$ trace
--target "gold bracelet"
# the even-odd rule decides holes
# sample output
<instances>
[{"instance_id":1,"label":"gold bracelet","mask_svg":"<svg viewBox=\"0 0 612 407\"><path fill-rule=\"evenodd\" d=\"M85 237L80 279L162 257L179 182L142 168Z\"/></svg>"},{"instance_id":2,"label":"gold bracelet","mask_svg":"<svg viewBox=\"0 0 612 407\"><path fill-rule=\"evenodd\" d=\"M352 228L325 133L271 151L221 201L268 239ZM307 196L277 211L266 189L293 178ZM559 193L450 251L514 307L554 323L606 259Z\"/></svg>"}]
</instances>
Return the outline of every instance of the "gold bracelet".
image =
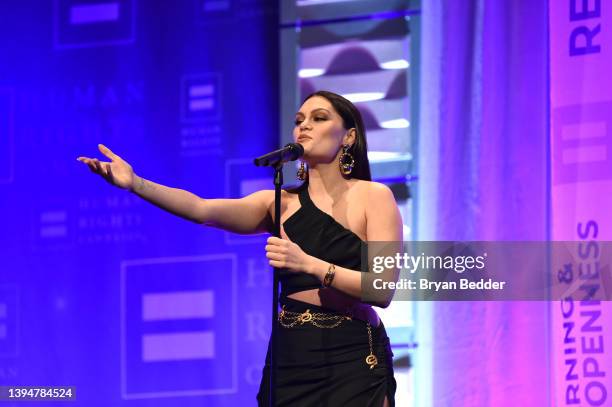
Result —
<instances>
[{"instance_id":1,"label":"gold bracelet","mask_svg":"<svg viewBox=\"0 0 612 407\"><path fill-rule=\"evenodd\" d=\"M324 277L322 284L323 287L326 288L330 287L332 283L335 276L335 265L330 263L328 270Z\"/></svg>"}]
</instances>

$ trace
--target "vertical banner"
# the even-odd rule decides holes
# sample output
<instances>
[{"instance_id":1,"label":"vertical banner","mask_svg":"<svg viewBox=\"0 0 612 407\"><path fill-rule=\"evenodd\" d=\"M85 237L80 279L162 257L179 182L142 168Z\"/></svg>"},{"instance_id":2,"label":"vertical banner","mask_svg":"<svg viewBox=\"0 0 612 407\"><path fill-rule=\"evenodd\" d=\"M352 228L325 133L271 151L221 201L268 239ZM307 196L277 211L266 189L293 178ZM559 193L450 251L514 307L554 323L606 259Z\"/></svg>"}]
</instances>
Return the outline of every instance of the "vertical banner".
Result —
<instances>
[{"instance_id":1,"label":"vertical banner","mask_svg":"<svg viewBox=\"0 0 612 407\"><path fill-rule=\"evenodd\" d=\"M586 288L562 301L551 302L552 378L553 406L612 406L612 302L593 301L592 294L606 288L600 283L610 279L610 266L600 263L601 241L612 239L612 3L599 0L550 0L549 4L550 32L550 72L552 196L552 236L554 240L580 241L574 261L554 273L560 283L577 284Z\"/></svg>"}]
</instances>

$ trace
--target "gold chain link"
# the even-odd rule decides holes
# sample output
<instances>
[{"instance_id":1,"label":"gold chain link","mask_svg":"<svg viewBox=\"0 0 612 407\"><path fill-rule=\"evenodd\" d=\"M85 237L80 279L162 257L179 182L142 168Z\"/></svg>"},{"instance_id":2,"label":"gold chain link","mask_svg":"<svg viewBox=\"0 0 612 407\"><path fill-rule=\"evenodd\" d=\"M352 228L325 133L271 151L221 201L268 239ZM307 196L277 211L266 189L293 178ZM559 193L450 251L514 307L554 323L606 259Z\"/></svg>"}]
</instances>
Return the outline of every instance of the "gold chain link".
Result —
<instances>
[{"instance_id":1,"label":"gold chain link","mask_svg":"<svg viewBox=\"0 0 612 407\"><path fill-rule=\"evenodd\" d=\"M369 343L370 353L366 358L365 360L367 365L369 365L372 370L378 363L377 359L373 352L373 343L372 339L371 326L369 322L368 321L367 326Z\"/></svg>"},{"instance_id":2,"label":"gold chain link","mask_svg":"<svg viewBox=\"0 0 612 407\"><path fill-rule=\"evenodd\" d=\"M286 328L290 328L295 326L299 323L301 325L308 322L317 327L322 328L334 328L340 325L345 320L349 320L353 319L349 316L328 314L324 313L311 313L309 309L302 313L287 311L285 309L284 304L278 318L278 319L282 326ZM326 324L321 324L320 322L324 322Z\"/></svg>"},{"instance_id":3,"label":"gold chain link","mask_svg":"<svg viewBox=\"0 0 612 407\"><path fill-rule=\"evenodd\" d=\"M281 325L286 328L290 328L295 326L299 323L301 326L305 323L310 323L314 326L320 328L337 328L344 320L353 320L350 316L321 313L311 313L309 308L303 313L287 311L285 309L285 305L283 305L281 311L278 316L278 320ZM370 354L365 359L366 364L372 369L379 363L373 352L373 344L371 326L369 322L367 322L367 328Z\"/></svg>"}]
</instances>

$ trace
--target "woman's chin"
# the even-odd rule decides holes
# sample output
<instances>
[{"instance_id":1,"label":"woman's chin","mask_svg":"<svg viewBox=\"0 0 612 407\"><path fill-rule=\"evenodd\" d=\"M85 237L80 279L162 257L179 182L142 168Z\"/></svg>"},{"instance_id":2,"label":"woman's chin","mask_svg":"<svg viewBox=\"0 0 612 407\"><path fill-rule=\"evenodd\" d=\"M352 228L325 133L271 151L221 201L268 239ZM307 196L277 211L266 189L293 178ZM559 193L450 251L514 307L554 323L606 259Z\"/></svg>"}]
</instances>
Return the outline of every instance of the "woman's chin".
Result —
<instances>
[{"instance_id":1,"label":"woman's chin","mask_svg":"<svg viewBox=\"0 0 612 407\"><path fill-rule=\"evenodd\" d=\"M310 157L311 148L309 144L310 143L305 143L301 142L298 144L301 144L304 149L304 152L302 156L302 159L306 159L309 157Z\"/></svg>"}]
</instances>

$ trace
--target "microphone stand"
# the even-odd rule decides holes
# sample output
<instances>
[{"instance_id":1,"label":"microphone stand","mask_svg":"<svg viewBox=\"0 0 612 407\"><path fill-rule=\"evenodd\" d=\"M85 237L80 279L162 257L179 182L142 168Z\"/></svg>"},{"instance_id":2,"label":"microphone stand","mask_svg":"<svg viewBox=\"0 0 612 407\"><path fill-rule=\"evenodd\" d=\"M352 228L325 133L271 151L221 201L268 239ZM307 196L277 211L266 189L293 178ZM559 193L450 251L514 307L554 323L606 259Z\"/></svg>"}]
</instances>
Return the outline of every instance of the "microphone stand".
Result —
<instances>
[{"instance_id":1,"label":"microphone stand","mask_svg":"<svg viewBox=\"0 0 612 407\"><path fill-rule=\"evenodd\" d=\"M298 143L289 143L283 148L256 158L253 163L257 166L272 166L274 169L274 183L275 195L274 218L274 227L273 232L275 237L281 238L280 230L281 226L281 189L283 182L283 162L296 160L304 154L304 147ZM269 356L269 405L275 407L276 403L276 393L277 363L276 359L277 349L277 330L279 291L280 278L279 277L280 269L273 267L273 274L272 316L272 325Z\"/></svg>"},{"instance_id":2,"label":"microphone stand","mask_svg":"<svg viewBox=\"0 0 612 407\"><path fill-rule=\"evenodd\" d=\"M272 307L272 328L271 333L270 356L269 391L269 406L276 407L276 374L277 366L276 362L277 336L278 303L279 291L279 268L273 267L273 284ZM280 219L281 213L281 189L283 182L283 172L282 174L283 163L280 161L274 165L274 185L275 189L274 222L274 236L281 238L280 229L281 223Z\"/></svg>"}]
</instances>

